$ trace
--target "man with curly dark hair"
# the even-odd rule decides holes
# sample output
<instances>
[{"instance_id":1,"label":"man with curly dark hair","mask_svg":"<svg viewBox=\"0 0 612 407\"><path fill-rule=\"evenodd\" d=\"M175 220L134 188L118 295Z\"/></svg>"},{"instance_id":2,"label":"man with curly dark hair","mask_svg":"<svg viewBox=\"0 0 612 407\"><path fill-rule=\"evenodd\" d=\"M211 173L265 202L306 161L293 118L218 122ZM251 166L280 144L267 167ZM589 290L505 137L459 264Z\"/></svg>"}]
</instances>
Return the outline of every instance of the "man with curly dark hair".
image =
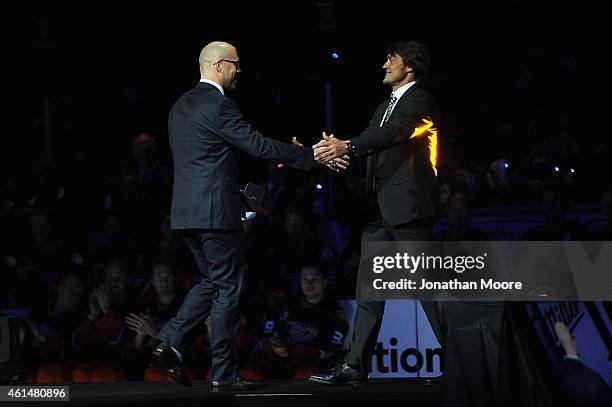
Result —
<instances>
[{"instance_id":1,"label":"man with curly dark hair","mask_svg":"<svg viewBox=\"0 0 612 407\"><path fill-rule=\"evenodd\" d=\"M382 83L392 88L390 99L381 103L375 112L367 128L358 136L346 141L336 137L324 135L324 139L314 146L316 159L322 163L348 155L351 163L350 171L359 174L359 164L366 166L366 177L361 179L366 193L364 198L368 208L366 217L367 225L362 235L362 241L423 241L432 240L434 223L440 211L440 203L436 163L437 127L439 123L439 110L433 98L424 88L423 84L429 69L430 59L427 48L417 41L399 41L390 45L387 52L387 59L382 67L386 73ZM310 380L319 383L331 385L361 384L366 382L368 373L371 369L371 359L381 326L386 301L358 301L353 335L343 362L327 373L311 375Z\"/></svg>"}]
</instances>

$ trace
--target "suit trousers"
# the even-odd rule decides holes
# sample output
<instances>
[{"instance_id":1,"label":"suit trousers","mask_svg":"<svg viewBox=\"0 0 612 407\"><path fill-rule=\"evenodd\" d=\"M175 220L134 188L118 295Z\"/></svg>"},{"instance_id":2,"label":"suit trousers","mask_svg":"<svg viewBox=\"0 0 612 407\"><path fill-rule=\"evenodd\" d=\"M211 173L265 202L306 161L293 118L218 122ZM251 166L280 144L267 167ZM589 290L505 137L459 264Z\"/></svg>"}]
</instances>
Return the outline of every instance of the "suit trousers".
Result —
<instances>
[{"instance_id":1,"label":"suit trousers","mask_svg":"<svg viewBox=\"0 0 612 407\"><path fill-rule=\"evenodd\" d=\"M234 342L239 320L238 306L244 283L243 258L243 233L236 231L212 230L189 231L184 238L194 257L202 278L187 294L176 316L167 323L159 334L159 339L184 352L186 348L184 341L186 335L195 327L211 317L209 334L212 357L212 378L216 381L232 380L238 376L238 357Z\"/></svg>"},{"instance_id":2,"label":"suit trousers","mask_svg":"<svg viewBox=\"0 0 612 407\"><path fill-rule=\"evenodd\" d=\"M381 326L385 307L385 301L357 301L357 309L355 317L353 334L344 360L350 365L361 367L362 371L371 372L371 360ZM429 241L433 239L433 219L430 221L409 223L395 227L379 221L368 225L362 235L362 241ZM422 302L423 307L437 336L439 332L435 311L434 304L430 302Z\"/></svg>"}]
</instances>

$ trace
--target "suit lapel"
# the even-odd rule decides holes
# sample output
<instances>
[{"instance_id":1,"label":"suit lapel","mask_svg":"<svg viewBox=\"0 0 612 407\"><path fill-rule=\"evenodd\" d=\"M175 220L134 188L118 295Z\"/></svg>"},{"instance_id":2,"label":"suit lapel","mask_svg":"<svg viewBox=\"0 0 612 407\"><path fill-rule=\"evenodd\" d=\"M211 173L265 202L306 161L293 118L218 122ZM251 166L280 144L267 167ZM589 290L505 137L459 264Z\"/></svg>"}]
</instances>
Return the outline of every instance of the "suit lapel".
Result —
<instances>
[{"instance_id":1,"label":"suit lapel","mask_svg":"<svg viewBox=\"0 0 612 407\"><path fill-rule=\"evenodd\" d=\"M377 127L380 125L388 104L388 102L382 102L377 109L374 114L374 122Z\"/></svg>"},{"instance_id":2,"label":"suit lapel","mask_svg":"<svg viewBox=\"0 0 612 407\"><path fill-rule=\"evenodd\" d=\"M375 193L373 186L374 186L375 168L381 165L385 157L385 151L384 151L369 155L367 158L366 174L367 190ZM410 94L418 87L418 83L415 83L404 93L397 103L391 115L395 114L403 101L405 103ZM383 102L378 108L375 113L375 125L380 125L381 122L388 105L388 102Z\"/></svg>"},{"instance_id":3,"label":"suit lapel","mask_svg":"<svg viewBox=\"0 0 612 407\"><path fill-rule=\"evenodd\" d=\"M376 125L379 126L387 109L388 105L388 101L383 101L379 106L375 112L374 115ZM391 115L395 114L398 108L401 104L406 102L407 99L412 92L420 86L416 83L410 87L402 96L398 101Z\"/></svg>"},{"instance_id":4,"label":"suit lapel","mask_svg":"<svg viewBox=\"0 0 612 407\"><path fill-rule=\"evenodd\" d=\"M366 161L366 184L367 197L370 193L375 194L374 188L374 166L378 161L379 153L375 153L367 156ZM387 102L382 102L377 109L374 114L373 119L373 126L379 126L387 107Z\"/></svg>"},{"instance_id":5,"label":"suit lapel","mask_svg":"<svg viewBox=\"0 0 612 407\"><path fill-rule=\"evenodd\" d=\"M413 85L405 92L400 100L400 101L404 98L411 94L414 90L418 88L419 86L418 82Z\"/></svg>"}]
</instances>

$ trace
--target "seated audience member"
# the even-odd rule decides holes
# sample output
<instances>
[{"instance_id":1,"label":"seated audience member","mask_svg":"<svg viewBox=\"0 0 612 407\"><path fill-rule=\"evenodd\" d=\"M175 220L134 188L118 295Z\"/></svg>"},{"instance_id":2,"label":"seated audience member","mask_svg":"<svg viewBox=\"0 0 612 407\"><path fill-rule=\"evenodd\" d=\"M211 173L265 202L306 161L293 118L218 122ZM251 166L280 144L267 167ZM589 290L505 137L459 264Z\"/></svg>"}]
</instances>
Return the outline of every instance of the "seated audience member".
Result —
<instances>
[{"instance_id":1,"label":"seated audience member","mask_svg":"<svg viewBox=\"0 0 612 407\"><path fill-rule=\"evenodd\" d=\"M0 269L0 284L0 304L9 306L26 307L31 307L37 304L45 295L48 289L48 283L42 280L38 270L32 263L29 258L25 257L10 255L5 255Z\"/></svg>"},{"instance_id":2,"label":"seated audience member","mask_svg":"<svg viewBox=\"0 0 612 407\"><path fill-rule=\"evenodd\" d=\"M145 295L143 314L132 313L125 318L130 330L137 334L129 341L124 352L126 358L135 372L144 370L144 381L171 381L162 367L155 364L151 359L151 351L158 343L157 336L160 330L169 320L175 316L182 303L185 292L181 285L179 274L171 263L167 260L157 260L153 265L150 283L150 288ZM185 348L182 352L187 373L192 380L199 377L204 377L206 372L210 373L211 359L211 353L209 337L210 317L205 322L190 332L185 340ZM246 346L248 352L253 347L249 342L248 332L241 326L236 335L236 345L240 355ZM245 371L241 370L245 377L254 378Z\"/></svg>"},{"instance_id":3,"label":"seated audience member","mask_svg":"<svg viewBox=\"0 0 612 407\"><path fill-rule=\"evenodd\" d=\"M106 263L116 258L122 258L132 265L136 253L135 244L128 232L120 214L110 211L104 214L102 225L98 230L90 231L87 236L87 243L86 256L91 263Z\"/></svg>"},{"instance_id":4,"label":"seated audience member","mask_svg":"<svg viewBox=\"0 0 612 407\"><path fill-rule=\"evenodd\" d=\"M307 220L304 212L294 207L290 207L286 212L282 228L275 240L274 244L274 249L268 256L278 264L276 268L280 270L280 278L284 279L288 284L289 294L297 294L300 292L300 269L302 265L310 262L319 260L322 254L329 245L329 244L321 240L313 233Z\"/></svg>"},{"instance_id":5,"label":"seated audience member","mask_svg":"<svg viewBox=\"0 0 612 407\"><path fill-rule=\"evenodd\" d=\"M154 239L157 226L170 209L172 186L172 170L161 162L158 158L158 144L155 138L147 133L139 133L132 141L132 150L133 166L123 179L122 202L124 211L127 215L128 225L133 230L140 250L145 251L154 244Z\"/></svg>"},{"instance_id":6,"label":"seated audience member","mask_svg":"<svg viewBox=\"0 0 612 407\"><path fill-rule=\"evenodd\" d=\"M27 254L27 258L31 260L32 264L36 269L43 280L48 281L53 280L58 270L62 270L70 265L70 259L69 252L60 238L50 216L44 213L35 213L30 218L30 238L25 249Z\"/></svg>"},{"instance_id":7,"label":"seated audience member","mask_svg":"<svg viewBox=\"0 0 612 407\"><path fill-rule=\"evenodd\" d=\"M535 181L524 178L522 174L518 171L518 165L505 158L500 158L491 162L486 170L485 174L487 191L486 198L484 203L489 206L527 205L535 202L533 196L539 185L539 181Z\"/></svg>"},{"instance_id":8,"label":"seated audience member","mask_svg":"<svg viewBox=\"0 0 612 407\"><path fill-rule=\"evenodd\" d=\"M270 375L289 375L296 379L303 379L309 377L313 373L326 369L335 361L341 352L341 347L348 329L348 324L344 317L342 310L335 300L327 295L325 291L325 280L320 269L313 266L304 266L301 271L301 295L289 300L287 306L280 309L278 315L270 315L264 325L265 330L260 334L264 337L261 342L259 356L264 367L264 371Z\"/></svg>"},{"instance_id":9,"label":"seated audience member","mask_svg":"<svg viewBox=\"0 0 612 407\"><path fill-rule=\"evenodd\" d=\"M521 240L528 241L553 241L584 240L587 236L587 231L585 227L576 221L566 217L569 206L569 201L563 190L559 187L552 185L548 185L544 190L542 194L542 205L545 221L543 225L535 227L526 231Z\"/></svg>"},{"instance_id":10,"label":"seated audience member","mask_svg":"<svg viewBox=\"0 0 612 407\"><path fill-rule=\"evenodd\" d=\"M159 226L159 233L160 237L159 241L158 254L172 263L180 272L181 280L181 284L185 290L191 289L191 285L186 286L183 280L188 278L189 282L193 278L199 278L200 274L197 270L197 267L189 250L183 239L181 232L170 228L170 215L166 215Z\"/></svg>"},{"instance_id":11,"label":"seated audience member","mask_svg":"<svg viewBox=\"0 0 612 407\"><path fill-rule=\"evenodd\" d=\"M440 182L439 192L440 194L440 202L443 214L447 214L448 204L451 192L451 188L450 183L449 181L445 179Z\"/></svg>"},{"instance_id":12,"label":"seated audience member","mask_svg":"<svg viewBox=\"0 0 612 407\"><path fill-rule=\"evenodd\" d=\"M97 381L118 381L125 380L125 372L123 368L122 350L128 340L129 332L125 323L125 317L130 313L136 313L138 309L135 299L135 295L130 291L130 280L127 264L121 260L114 260L107 264L104 273L104 283L94 288L89 297L89 309L86 317L73 334L73 345L81 354L80 358L83 362L73 369L73 380L78 382Z\"/></svg>"},{"instance_id":13,"label":"seated audience member","mask_svg":"<svg viewBox=\"0 0 612 407\"><path fill-rule=\"evenodd\" d=\"M612 189L609 189L602 194L600 204L601 202L601 210L603 214L606 219L607 223L595 231L592 238L593 240L604 241L612 241Z\"/></svg>"},{"instance_id":14,"label":"seated audience member","mask_svg":"<svg viewBox=\"0 0 612 407\"><path fill-rule=\"evenodd\" d=\"M83 300L85 292L85 287L79 275L72 273L66 273L60 277L56 289L52 290L48 299L41 298L40 302L34 306L31 313L23 319L28 330L25 351L25 360L36 370L35 379L37 383L65 382L70 381L70 367L74 364L76 356L70 345L72 334L83 317Z\"/></svg>"},{"instance_id":15,"label":"seated audience member","mask_svg":"<svg viewBox=\"0 0 612 407\"><path fill-rule=\"evenodd\" d=\"M433 240L450 241L480 241L489 240L489 236L483 231L473 227L468 224L469 212L470 212L469 199L466 192L460 191L451 192L448 204L448 227L435 235Z\"/></svg>"},{"instance_id":16,"label":"seated audience member","mask_svg":"<svg viewBox=\"0 0 612 407\"><path fill-rule=\"evenodd\" d=\"M143 311L139 313L131 313L126 316L125 320L129 330L136 334L128 341L124 350L124 357L130 370L128 376L139 378L144 373L145 380L162 375L165 381L164 371L160 367L152 366L151 352L158 342L157 336L161 328L166 324L168 320L175 316L183 301L184 293L180 284L179 275L172 264L168 261L159 259L154 262L149 281L145 289L143 303Z\"/></svg>"}]
</instances>

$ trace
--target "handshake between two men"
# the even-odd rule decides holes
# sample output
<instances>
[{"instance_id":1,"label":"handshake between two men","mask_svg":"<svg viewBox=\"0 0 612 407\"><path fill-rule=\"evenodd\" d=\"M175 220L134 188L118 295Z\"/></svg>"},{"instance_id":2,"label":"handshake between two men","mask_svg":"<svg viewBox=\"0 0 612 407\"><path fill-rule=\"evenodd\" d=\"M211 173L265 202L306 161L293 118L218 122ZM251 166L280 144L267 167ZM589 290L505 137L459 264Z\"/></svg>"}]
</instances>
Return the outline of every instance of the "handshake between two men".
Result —
<instances>
[{"instance_id":1,"label":"handshake between two men","mask_svg":"<svg viewBox=\"0 0 612 407\"><path fill-rule=\"evenodd\" d=\"M323 132L321 141L312 146L314 153L314 160L321 165L329 168L334 171L339 172L347 169L349 165L350 155L347 142L336 138L332 134L328 136L325 132ZM293 137L292 142L295 145L303 147L302 143L298 141L296 137Z\"/></svg>"}]
</instances>

